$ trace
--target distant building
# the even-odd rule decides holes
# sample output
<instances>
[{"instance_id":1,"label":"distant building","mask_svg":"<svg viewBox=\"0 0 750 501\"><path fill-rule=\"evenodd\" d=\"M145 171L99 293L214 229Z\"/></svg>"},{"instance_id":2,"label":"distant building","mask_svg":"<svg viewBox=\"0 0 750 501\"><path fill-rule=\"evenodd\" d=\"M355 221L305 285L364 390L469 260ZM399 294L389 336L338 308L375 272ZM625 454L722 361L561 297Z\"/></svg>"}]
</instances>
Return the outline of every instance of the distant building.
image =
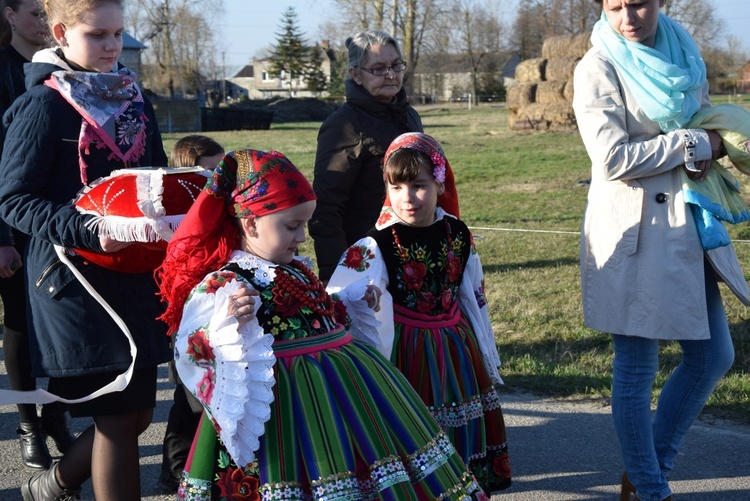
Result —
<instances>
[{"instance_id":1,"label":"distant building","mask_svg":"<svg viewBox=\"0 0 750 501\"><path fill-rule=\"evenodd\" d=\"M740 69L738 76L737 85L737 92L742 93L746 93L750 92L750 60Z\"/></svg>"},{"instance_id":2,"label":"distant building","mask_svg":"<svg viewBox=\"0 0 750 501\"><path fill-rule=\"evenodd\" d=\"M127 33L123 33L123 46L119 61L119 62L139 75L141 74L141 53L146 47L145 45Z\"/></svg>"},{"instance_id":3,"label":"distant building","mask_svg":"<svg viewBox=\"0 0 750 501\"><path fill-rule=\"evenodd\" d=\"M231 96L237 92L245 93L250 99L269 99L277 97L288 97L290 89L290 83L288 77L283 74L279 77L272 75L271 70L272 62L267 59L254 61L240 70L237 74L227 80L227 95ZM330 79L334 57L333 51L329 49L328 43L323 42L319 47L322 57L321 70L326 76L326 80L330 83ZM317 93L308 90L304 75L294 79L291 83L291 92L293 97L318 97ZM325 90L322 95L328 95Z\"/></svg>"},{"instance_id":4,"label":"distant building","mask_svg":"<svg viewBox=\"0 0 750 501\"><path fill-rule=\"evenodd\" d=\"M472 91L471 76L471 65L464 54L444 54L442 55L427 55L420 58L418 67L413 75L412 92L413 97L424 100L447 101L465 98ZM482 64L480 78L487 74L488 70L497 77L502 79L505 89L514 82L515 69L520 60L517 53L505 51L486 56Z\"/></svg>"}]
</instances>

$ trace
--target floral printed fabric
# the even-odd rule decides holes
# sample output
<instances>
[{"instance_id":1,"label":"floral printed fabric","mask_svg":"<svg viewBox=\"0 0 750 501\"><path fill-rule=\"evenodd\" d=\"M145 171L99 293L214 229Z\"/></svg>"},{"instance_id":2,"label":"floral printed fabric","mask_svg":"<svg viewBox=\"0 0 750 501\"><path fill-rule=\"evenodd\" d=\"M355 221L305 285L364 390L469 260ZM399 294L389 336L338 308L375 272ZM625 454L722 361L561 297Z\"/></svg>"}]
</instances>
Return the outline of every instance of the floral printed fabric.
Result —
<instances>
[{"instance_id":1,"label":"floral printed fabric","mask_svg":"<svg viewBox=\"0 0 750 501\"><path fill-rule=\"evenodd\" d=\"M461 273L457 288L449 286L453 300L458 301L458 307L470 322L480 347L485 366L494 384L503 384L498 369L501 364L497 351L494 335L488 313L484 289L484 276L479 258L467 228L460 248L469 255L464 264L454 260L455 256L447 260L447 247L429 248L430 262L448 262L449 276L455 278L455 272ZM389 290L392 279L387 268L387 263L394 255L389 244L385 254L371 235L356 242L344 254L328 284L327 291L337 291L364 277L381 289L380 310L374 314L381 325L379 330L381 343L378 349L385 357L390 358L394 336L393 325L393 309L394 297ZM418 245L409 254L416 259L412 270L401 269L412 285L425 284L419 261L425 263L425 278L429 266L426 261L429 250ZM375 229L390 233L390 227L396 224L399 234L405 226L401 224L390 207L384 207ZM437 284L433 284L432 297L426 296L422 300L423 305L434 301L442 307L443 299L448 300L447 293L442 293L442 284L438 293ZM447 217L455 221L454 217L437 207L435 224L443 228L443 219ZM411 295L415 305L419 302L416 293L402 284L404 292ZM444 259L437 257L442 252ZM461 271L457 265L464 266Z\"/></svg>"}]
</instances>

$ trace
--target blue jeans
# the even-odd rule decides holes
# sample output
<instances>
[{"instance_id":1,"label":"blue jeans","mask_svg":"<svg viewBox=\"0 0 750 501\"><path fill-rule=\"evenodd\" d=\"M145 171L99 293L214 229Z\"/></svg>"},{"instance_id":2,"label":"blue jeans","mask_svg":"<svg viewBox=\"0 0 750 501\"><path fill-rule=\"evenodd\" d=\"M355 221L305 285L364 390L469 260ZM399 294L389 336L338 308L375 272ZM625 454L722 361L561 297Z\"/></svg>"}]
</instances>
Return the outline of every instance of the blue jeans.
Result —
<instances>
[{"instance_id":1,"label":"blue jeans","mask_svg":"<svg viewBox=\"0 0 750 501\"><path fill-rule=\"evenodd\" d=\"M659 367L659 340L613 334L615 356L613 365L612 410L616 432L620 443L626 471L632 484L636 487L638 498L643 501L659 501L671 495L667 479L684 437L717 384L734 362L734 350L719 290L713 275L710 271L706 279L706 296L711 339L680 342L683 358L662 389L652 421L650 404L652 385Z\"/></svg>"}]
</instances>

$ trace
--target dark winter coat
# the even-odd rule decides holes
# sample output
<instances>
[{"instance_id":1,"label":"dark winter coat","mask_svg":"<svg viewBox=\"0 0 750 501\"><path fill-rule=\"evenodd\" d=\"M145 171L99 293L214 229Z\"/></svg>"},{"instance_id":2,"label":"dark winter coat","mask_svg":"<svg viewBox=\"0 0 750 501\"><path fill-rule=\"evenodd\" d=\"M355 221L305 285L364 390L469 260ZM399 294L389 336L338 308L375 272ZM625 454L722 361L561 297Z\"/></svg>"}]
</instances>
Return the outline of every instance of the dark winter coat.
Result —
<instances>
[{"instance_id":1,"label":"dark winter coat","mask_svg":"<svg viewBox=\"0 0 750 501\"><path fill-rule=\"evenodd\" d=\"M0 218L30 236L26 250L23 268L28 286L27 294L31 311L30 340L34 375L64 377L125 370L131 362L127 340L119 327L58 258L53 245L101 251L97 234L84 226L91 216L80 215L71 203L81 188L78 154L78 140L83 119L58 92L41 84L52 72L61 68L45 63L33 63L26 66L28 91L15 101L4 117L5 141L0 166ZM157 289L151 274L128 274L107 270L73 255L72 260L94 288L125 322L134 338L138 349L136 368L153 366L171 359L165 325L156 319L162 309L155 294ZM167 161L152 106L146 101L144 112L148 120L145 154L140 159L140 166L167 166ZM92 181L124 166L118 159L108 159L109 149L92 147L86 157L88 179Z\"/></svg>"},{"instance_id":2,"label":"dark winter coat","mask_svg":"<svg viewBox=\"0 0 750 501\"><path fill-rule=\"evenodd\" d=\"M24 64L28 62L17 50L10 45L0 48L0 118L15 100L19 96L24 93L26 89L25 85ZM0 246L13 245L21 244L18 232L13 232L10 226L0 220Z\"/></svg>"},{"instance_id":3,"label":"dark winter coat","mask_svg":"<svg viewBox=\"0 0 750 501\"><path fill-rule=\"evenodd\" d=\"M404 89L399 92L394 103L385 103L376 99L351 79L346 82L346 103L326 119L319 131L314 173L313 188L318 198L317 206L309 225L310 236L314 239L315 252L321 280L326 280L330 278L341 255L349 246L364 236L374 226L385 197L385 186L383 181L382 164L385 153L393 139L406 132L423 132L420 116L408 103Z\"/></svg>"}]
</instances>

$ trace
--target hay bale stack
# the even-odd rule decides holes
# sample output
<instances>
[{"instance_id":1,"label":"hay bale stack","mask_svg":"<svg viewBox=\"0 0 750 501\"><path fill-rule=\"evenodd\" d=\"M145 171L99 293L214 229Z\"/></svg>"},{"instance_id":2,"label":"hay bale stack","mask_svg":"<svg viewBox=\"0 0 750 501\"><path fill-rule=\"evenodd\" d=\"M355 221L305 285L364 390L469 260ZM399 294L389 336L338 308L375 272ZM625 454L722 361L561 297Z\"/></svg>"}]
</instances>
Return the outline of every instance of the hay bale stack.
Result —
<instances>
[{"instance_id":1,"label":"hay bale stack","mask_svg":"<svg viewBox=\"0 0 750 501\"><path fill-rule=\"evenodd\" d=\"M550 59L564 57L568 55L569 47L571 40L571 36L555 36L545 39L543 43L541 54L543 59Z\"/></svg>"},{"instance_id":2,"label":"hay bale stack","mask_svg":"<svg viewBox=\"0 0 750 501\"><path fill-rule=\"evenodd\" d=\"M578 62L590 48L590 33L572 36L557 36L546 39L542 47L542 58L532 59L520 62L516 70L516 84L508 87L507 102L509 112L509 128L515 130L542 130L575 127L576 123L572 107L573 91L573 73Z\"/></svg>"},{"instance_id":3,"label":"hay bale stack","mask_svg":"<svg viewBox=\"0 0 750 501\"><path fill-rule=\"evenodd\" d=\"M549 124L549 128L568 127L575 125L576 121L573 109L571 103L563 101L560 101L546 105L544 111L544 117Z\"/></svg>"},{"instance_id":4,"label":"hay bale stack","mask_svg":"<svg viewBox=\"0 0 750 501\"><path fill-rule=\"evenodd\" d=\"M520 83L509 87L506 96L506 103L509 110L513 113L517 113L520 108L528 105L534 102L536 93L537 85L536 83Z\"/></svg>"},{"instance_id":5,"label":"hay bale stack","mask_svg":"<svg viewBox=\"0 0 750 501\"><path fill-rule=\"evenodd\" d=\"M548 60L545 71L545 80L555 81L554 80L566 81L572 79L574 70L581 57L564 56Z\"/></svg>"},{"instance_id":6,"label":"hay bale stack","mask_svg":"<svg viewBox=\"0 0 750 501\"><path fill-rule=\"evenodd\" d=\"M555 103L561 101L565 101L564 94L564 89L567 81L563 80L564 81L547 81L539 82L537 85L536 97L535 102L541 104L546 104Z\"/></svg>"},{"instance_id":7,"label":"hay bale stack","mask_svg":"<svg viewBox=\"0 0 750 501\"><path fill-rule=\"evenodd\" d=\"M546 105L535 103L533 103L519 110L519 112L513 118L513 125L511 128L515 130L544 130L548 129L548 124L544 115ZM510 117L509 119L509 125L511 122Z\"/></svg>"},{"instance_id":8,"label":"hay bale stack","mask_svg":"<svg viewBox=\"0 0 750 501\"><path fill-rule=\"evenodd\" d=\"M572 102L573 101L574 93L574 88L573 79L571 78L566 82L565 87L563 91L563 95L566 101Z\"/></svg>"},{"instance_id":9,"label":"hay bale stack","mask_svg":"<svg viewBox=\"0 0 750 501\"><path fill-rule=\"evenodd\" d=\"M544 80L545 68L547 60L542 58L536 58L523 61L518 64L515 75L516 81L520 83L533 82Z\"/></svg>"}]
</instances>

